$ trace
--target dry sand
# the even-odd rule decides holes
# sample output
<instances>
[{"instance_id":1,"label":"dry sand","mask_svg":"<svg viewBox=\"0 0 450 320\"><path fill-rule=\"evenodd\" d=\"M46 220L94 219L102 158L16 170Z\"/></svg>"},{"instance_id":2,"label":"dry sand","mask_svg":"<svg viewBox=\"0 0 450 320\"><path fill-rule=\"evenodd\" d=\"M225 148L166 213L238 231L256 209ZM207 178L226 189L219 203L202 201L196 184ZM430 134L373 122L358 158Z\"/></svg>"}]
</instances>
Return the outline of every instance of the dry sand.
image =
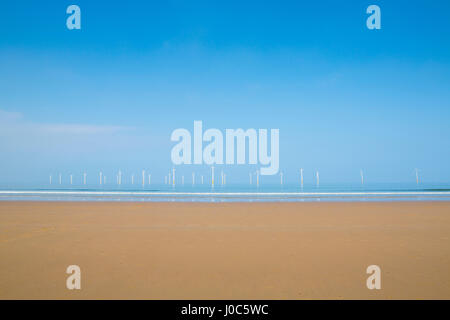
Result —
<instances>
[{"instance_id":1,"label":"dry sand","mask_svg":"<svg viewBox=\"0 0 450 320\"><path fill-rule=\"evenodd\" d=\"M431 298L450 299L450 202L357 203L96 203L0 202L0 299L111 299L119 298L142 299L325 299ZM73 264L80 265L82 275L82 290L66 290L66 267ZM380 265L382 274L382 290L368 290L366 286L366 267L373 264Z\"/></svg>"}]
</instances>

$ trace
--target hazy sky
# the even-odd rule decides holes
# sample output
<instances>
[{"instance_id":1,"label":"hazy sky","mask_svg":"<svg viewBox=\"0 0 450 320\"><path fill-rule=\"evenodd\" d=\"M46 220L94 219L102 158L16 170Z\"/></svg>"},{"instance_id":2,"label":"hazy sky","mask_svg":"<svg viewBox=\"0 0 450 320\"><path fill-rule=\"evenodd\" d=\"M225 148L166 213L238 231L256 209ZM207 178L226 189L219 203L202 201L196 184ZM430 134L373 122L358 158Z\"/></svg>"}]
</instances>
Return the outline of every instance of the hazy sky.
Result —
<instances>
[{"instance_id":1,"label":"hazy sky","mask_svg":"<svg viewBox=\"0 0 450 320\"><path fill-rule=\"evenodd\" d=\"M120 168L126 173L139 172L145 167L159 181L172 167L170 133L177 128L193 129L193 120L202 120L205 128L254 128L280 128L280 167L288 181L296 179L299 167L305 168L305 181L313 181L313 172L319 169L322 183L359 181L359 169L365 169L367 182L401 182L414 180L413 168L420 168L424 182L450 182L450 1L115 1L78 1L9 1L1 4L0 19L0 186L28 179L34 183L47 183L49 174L89 171L92 175L101 169L110 176ZM81 30L68 30L66 9L71 3L81 7ZM371 3L381 7L381 30L368 30L366 9ZM248 171L257 167L226 167L229 182L248 180ZM207 172L207 167L186 166L176 169L189 175L192 171Z\"/></svg>"}]
</instances>

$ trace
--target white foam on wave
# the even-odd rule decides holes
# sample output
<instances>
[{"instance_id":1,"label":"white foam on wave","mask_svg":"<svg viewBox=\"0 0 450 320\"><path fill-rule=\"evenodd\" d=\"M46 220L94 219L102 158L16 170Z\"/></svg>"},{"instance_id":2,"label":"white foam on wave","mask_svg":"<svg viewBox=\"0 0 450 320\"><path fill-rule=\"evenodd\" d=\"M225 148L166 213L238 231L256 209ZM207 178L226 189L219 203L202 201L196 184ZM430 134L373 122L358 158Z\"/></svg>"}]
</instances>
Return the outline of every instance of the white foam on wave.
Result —
<instances>
[{"instance_id":1,"label":"white foam on wave","mask_svg":"<svg viewBox=\"0 0 450 320\"><path fill-rule=\"evenodd\" d=\"M104 195L109 196L187 196L256 196L297 196L301 197L314 196L450 196L450 191L409 191L369 192L371 191L365 192L175 192L143 191L50 191L18 190L0 190L0 195L73 195L96 196L100 196Z\"/></svg>"}]
</instances>

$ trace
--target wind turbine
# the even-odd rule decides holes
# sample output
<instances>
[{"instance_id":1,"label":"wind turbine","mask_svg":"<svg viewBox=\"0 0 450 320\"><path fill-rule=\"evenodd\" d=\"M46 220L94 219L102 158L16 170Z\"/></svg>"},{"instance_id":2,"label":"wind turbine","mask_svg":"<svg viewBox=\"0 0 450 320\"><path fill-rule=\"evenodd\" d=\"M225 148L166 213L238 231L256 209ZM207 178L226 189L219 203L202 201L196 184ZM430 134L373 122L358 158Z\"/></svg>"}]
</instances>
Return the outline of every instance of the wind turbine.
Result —
<instances>
[{"instance_id":1,"label":"wind turbine","mask_svg":"<svg viewBox=\"0 0 450 320\"><path fill-rule=\"evenodd\" d=\"M319 173L320 172L316 171L316 183L318 188L320 184L319 177Z\"/></svg>"},{"instance_id":2,"label":"wind turbine","mask_svg":"<svg viewBox=\"0 0 450 320\"><path fill-rule=\"evenodd\" d=\"M364 176L362 168L360 171L361 181L362 186L364 183Z\"/></svg>"},{"instance_id":3,"label":"wind turbine","mask_svg":"<svg viewBox=\"0 0 450 320\"><path fill-rule=\"evenodd\" d=\"M303 168L301 168L300 171L301 188L303 188Z\"/></svg>"},{"instance_id":4,"label":"wind turbine","mask_svg":"<svg viewBox=\"0 0 450 320\"><path fill-rule=\"evenodd\" d=\"M102 177L102 173L100 170L99 175L99 180L101 186L102 184L103 178Z\"/></svg>"},{"instance_id":5,"label":"wind turbine","mask_svg":"<svg viewBox=\"0 0 450 320\"><path fill-rule=\"evenodd\" d=\"M259 170L257 170L256 173L256 184L258 188L259 186Z\"/></svg>"}]
</instances>

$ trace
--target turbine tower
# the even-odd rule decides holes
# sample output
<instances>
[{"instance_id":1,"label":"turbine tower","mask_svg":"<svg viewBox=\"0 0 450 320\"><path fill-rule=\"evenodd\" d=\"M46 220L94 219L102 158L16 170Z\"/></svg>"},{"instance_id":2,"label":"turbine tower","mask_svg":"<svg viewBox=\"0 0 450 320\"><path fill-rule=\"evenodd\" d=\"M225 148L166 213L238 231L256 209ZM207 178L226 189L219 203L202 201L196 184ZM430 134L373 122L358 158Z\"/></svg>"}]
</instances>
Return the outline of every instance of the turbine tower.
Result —
<instances>
[{"instance_id":1,"label":"turbine tower","mask_svg":"<svg viewBox=\"0 0 450 320\"><path fill-rule=\"evenodd\" d=\"M84 172L83 175L83 184L86 185L86 172Z\"/></svg>"},{"instance_id":2,"label":"turbine tower","mask_svg":"<svg viewBox=\"0 0 450 320\"><path fill-rule=\"evenodd\" d=\"M62 182L62 176L63 175L59 174L59 183L61 186Z\"/></svg>"},{"instance_id":3,"label":"turbine tower","mask_svg":"<svg viewBox=\"0 0 450 320\"><path fill-rule=\"evenodd\" d=\"M364 185L364 176L362 168L360 171L361 180L361 184Z\"/></svg>"},{"instance_id":4,"label":"turbine tower","mask_svg":"<svg viewBox=\"0 0 450 320\"><path fill-rule=\"evenodd\" d=\"M73 177L71 173L70 175L70 182L71 186L73 182Z\"/></svg>"},{"instance_id":5,"label":"turbine tower","mask_svg":"<svg viewBox=\"0 0 450 320\"><path fill-rule=\"evenodd\" d=\"M319 173L320 172L316 171L316 184L318 188L320 183L319 178Z\"/></svg>"},{"instance_id":6,"label":"turbine tower","mask_svg":"<svg viewBox=\"0 0 450 320\"><path fill-rule=\"evenodd\" d=\"M134 184L134 174L132 174L132 180L131 178L132 184L133 186Z\"/></svg>"},{"instance_id":7,"label":"turbine tower","mask_svg":"<svg viewBox=\"0 0 450 320\"><path fill-rule=\"evenodd\" d=\"M257 170L256 173L256 184L258 188L259 186L259 170Z\"/></svg>"},{"instance_id":8,"label":"turbine tower","mask_svg":"<svg viewBox=\"0 0 450 320\"><path fill-rule=\"evenodd\" d=\"M148 184L151 185L151 174L148 174Z\"/></svg>"},{"instance_id":9,"label":"turbine tower","mask_svg":"<svg viewBox=\"0 0 450 320\"><path fill-rule=\"evenodd\" d=\"M301 168L300 171L300 176L301 188L303 188L303 168Z\"/></svg>"},{"instance_id":10,"label":"turbine tower","mask_svg":"<svg viewBox=\"0 0 450 320\"><path fill-rule=\"evenodd\" d=\"M102 184L103 179L102 176L102 172L100 171L99 176L99 180L101 186Z\"/></svg>"},{"instance_id":11,"label":"turbine tower","mask_svg":"<svg viewBox=\"0 0 450 320\"><path fill-rule=\"evenodd\" d=\"M119 168L118 177L118 185L121 185L122 179L122 173L120 169Z\"/></svg>"}]
</instances>

